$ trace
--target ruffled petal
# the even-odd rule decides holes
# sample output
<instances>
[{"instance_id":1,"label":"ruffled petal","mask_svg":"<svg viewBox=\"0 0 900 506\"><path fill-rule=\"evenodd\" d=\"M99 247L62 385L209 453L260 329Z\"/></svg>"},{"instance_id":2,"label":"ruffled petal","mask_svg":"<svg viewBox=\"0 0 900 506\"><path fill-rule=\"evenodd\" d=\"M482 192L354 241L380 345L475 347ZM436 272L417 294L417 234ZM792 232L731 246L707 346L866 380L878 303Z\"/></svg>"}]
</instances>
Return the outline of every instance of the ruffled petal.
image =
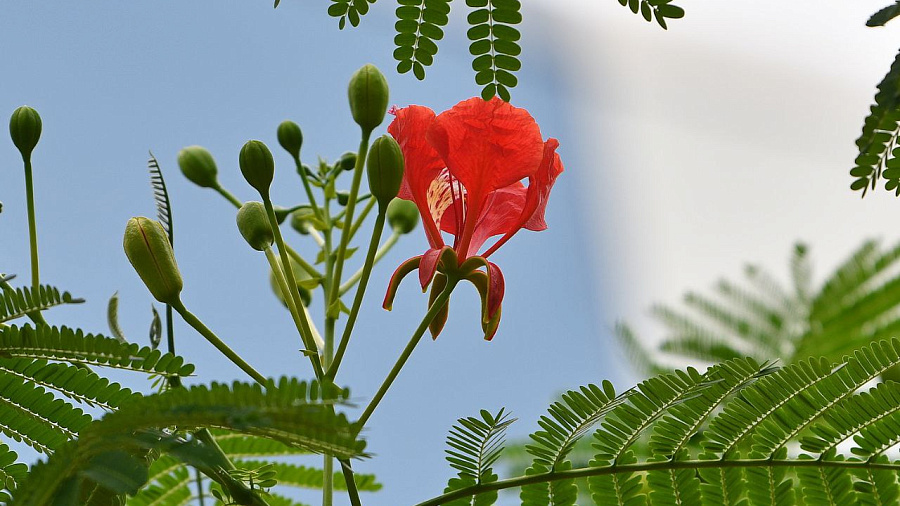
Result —
<instances>
[{"instance_id":1,"label":"ruffled petal","mask_svg":"<svg viewBox=\"0 0 900 506\"><path fill-rule=\"evenodd\" d=\"M506 234L521 226L520 221L526 201L526 188L520 181L509 186L492 192L487 198L475 227L468 249L465 253L467 257L474 256L488 238L497 235ZM456 235L461 221L456 204L452 204L445 212L440 224L441 230Z\"/></svg>"},{"instance_id":2,"label":"ruffled petal","mask_svg":"<svg viewBox=\"0 0 900 506\"><path fill-rule=\"evenodd\" d=\"M395 118L388 127L388 131L400 145L405 161L405 170L398 197L413 201L420 211L426 236L432 248L441 248L444 244L430 209L428 195L433 182L445 168L445 164L426 140L426 133L435 118L434 112L428 107L412 105L405 108L394 110Z\"/></svg>"}]
</instances>

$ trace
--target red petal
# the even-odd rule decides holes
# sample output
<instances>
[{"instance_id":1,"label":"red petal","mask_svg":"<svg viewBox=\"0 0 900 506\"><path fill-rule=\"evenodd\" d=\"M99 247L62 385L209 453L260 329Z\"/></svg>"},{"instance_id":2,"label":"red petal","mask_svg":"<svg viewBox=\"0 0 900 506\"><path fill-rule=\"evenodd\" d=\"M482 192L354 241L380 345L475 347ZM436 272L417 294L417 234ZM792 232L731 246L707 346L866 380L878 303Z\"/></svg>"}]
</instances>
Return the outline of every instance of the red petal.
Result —
<instances>
[{"instance_id":1,"label":"red petal","mask_svg":"<svg viewBox=\"0 0 900 506\"><path fill-rule=\"evenodd\" d=\"M475 256L486 240L492 236L509 233L521 227L520 221L526 201L526 187L519 182L492 192L488 197L476 224L468 249L465 256ZM445 212L440 224L441 230L453 234L457 234L457 221L455 217L456 207L454 203Z\"/></svg>"},{"instance_id":2,"label":"red petal","mask_svg":"<svg viewBox=\"0 0 900 506\"><path fill-rule=\"evenodd\" d=\"M443 249L430 249L421 257L421 261L419 265L419 278L423 291L424 291L434 276Z\"/></svg>"},{"instance_id":3,"label":"red petal","mask_svg":"<svg viewBox=\"0 0 900 506\"><path fill-rule=\"evenodd\" d=\"M504 296L505 286L504 278L500 269L497 265L490 262L486 262L488 269L488 299L487 301L488 317L493 319L501 305Z\"/></svg>"},{"instance_id":4,"label":"red petal","mask_svg":"<svg viewBox=\"0 0 900 506\"><path fill-rule=\"evenodd\" d=\"M428 107L413 105L395 111L396 117L388 127L388 131L397 141L404 156L405 168L403 179L398 197L413 201L419 209L428 241L433 248L439 248L444 245L443 241L429 209L427 197L429 187L441 171L445 168L445 164L426 140L426 132L435 119L435 113Z\"/></svg>"},{"instance_id":5,"label":"red petal","mask_svg":"<svg viewBox=\"0 0 900 506\"><path fill-rule=\"evenodd\" d=\"M544 217L549 194L557 177L565 170L556 151L559 145L558 139L551 138L545 143L543 160L539 169L529 181L528 195L524 211L528 217L524 227L530 230L539 231L548 228Z\"/></svg>"},{"instance_id":6,"label":"red petal","mask_svg":"<svg viewBox=\"0 0 900 506\"><path fill-rule=\"evenodd\" d=\"M422 256L418 256L409 259L399 265L393 274L389 282L388 288L383 303L383 308L390 311L399 285L403 278L413 270L419 267Z\"/></svg>"}]
</instances>

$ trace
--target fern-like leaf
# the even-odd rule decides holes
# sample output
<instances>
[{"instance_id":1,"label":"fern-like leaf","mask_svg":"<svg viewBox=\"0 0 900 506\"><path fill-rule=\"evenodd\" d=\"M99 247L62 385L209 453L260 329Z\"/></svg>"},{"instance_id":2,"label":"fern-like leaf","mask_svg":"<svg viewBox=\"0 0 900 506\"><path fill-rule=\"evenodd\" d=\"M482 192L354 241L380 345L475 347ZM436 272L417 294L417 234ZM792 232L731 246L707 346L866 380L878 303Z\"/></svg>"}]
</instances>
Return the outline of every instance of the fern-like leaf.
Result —
<instances>
[{"instance_id":1,"label":"fern-like leaf","mask_svg":"<svg viewBox=\"0 0 900 506\"><path fill-rule=\"evenodd\" d=\"M861 135L856 142L859 152L855 162L855 166L849 173L854 180L850 188L855 191L861 190L864 197L869 189L874 190L879 178L885 177L885 189L900 196L900 160L897 148L898 124L900 120L900 70L900 53L898 53L890 69L878 86L878 91L875 96L875 104L871 107L869 116L865 120Z\"/></svg>"},{"instance_id":2,"label":"fern-like leaf","mask_svg":"<svg viewBox=\"0 0 900 506\"><path fill-rule=\"evenodd\" d=\"M655 18L657 22L663 29L667 29L667 19L678 19L684 17L684 10L677 6L671 4L672 0L618 0L621 5L629 7L632 12L636 14L640 14L647 22L651 22Z\"/></svg>"},{"instance_id":3,"label":"fern-like leaf","mask_svg":"<svg viewBox=\"0 0 900 506\"><path fill-rule=\"evenodd\" d=\"M856 496L860 504L864 506L885 506L897 504L900 500L900 486L898 486L897 473L885 470L866 469L855 473L858 480L854 484L854 488L857 492ZM884 456L880 456L873 461L880 464L885 464L890 461Z\"/></svg>"},{"instance_id":4,"label":"fern-like leaf","mask_svg":"<svg viewBox=\"0 0 900 506\"><path fill-rule=\"evenodd\" d=\"M21 481L26 475L28 467L26 464L18 462L18 455L5 444L0 443L0 503L7 503L10 498L9 493L14 491L17 483Z\"/></svg>"},{"instance_id":5,"label":"fern-like leaf","mask_svg":"<svg viewBox=\"0 0 900 506\"><path fill-rule=\"evenodd\" d=\"M819 467L821 468L798 468L797 472L805 503L826 506L844 506L850 504L860 504L854 490L849 469ZM843 460L842 456L829 456L831 460Z\"/></svg>"},{"instance_id":6,"label":"fern-like leaf","mask_svg":"<svg viewBox=\"0 0 900 506\"><path fill-rule=\"evenodd\" d=\"M167 233L170 243L174 245L174 234L170 198L166 186L163 175L157 160L151 150L147 163L150 176L150 181L153 192L157 210L157 218Z\"/></svg>"},{"instance_id":7,"label":"fern-like leaf","mask_svg":"<svg viewBox=\"0 0 900 506\"><path fill-rule=\"evenodd\" d=\"M613 385L606 380L601 386L589 385L577 391L569 391L563 395L561 400L552 404L547 415L542 416L538 423L542 429L530 435L533 443L526 446L526 450L534 457L532 464L526 471L526 475L566 470L572 466L566 459L577 441L602 418L613 409L625 402L627 395L617 396ZM521 497L523 505L551 504L556 505L575 505L578 489L573 479L548 484L522 486Z\"/></svg>"},{"instance_id":8,"label":"fern-like leaf","mask_svg":"<svg viewBox=\"0 0 900 506\"><path fill-rule=\"evenodd\" d=\"M812 434L800 439L802 450L821 454L836 449L839 444L850 438L855 434L880 420L891 417L896 417L900 407L900 384L893 382L880 384L867 392L859 393L848 398L823 414L822 421L810 427Z\"/></svg>"},{"instance_id":9,"label":"fern-like leaf","mask_svg":"<svg viewBox=\"0 0 900 506\"><path fill-rule=\"evenodd\" d=\"M344 29L348 20L353 27L359 26L360 18L368 12L370 3L375 3L376 0L331 0L331 4L328 9L328 14L333 17L339 18L339 29Z\"/></svg>"},{"instance_id":10,"label":"fern-like leaf","mask_svg":"<svg viewBox=\"0 0 900 506\"><path fill-rule=\"evenodd\" d=\"M107 322L111 335L122 343L128 343L124 333L121 328L118 321L118 309L119 301L118 292L115 292L109 299L107 307Z\"/></svg>"},{"instance_id":11,"label":"fern-like leaf","mask_svg":"<svg viewBox=\"0 0 900 506\"><path fill-rule=\"evenodd\" d=\"M41 285L39 291L36 295L30 288L19 288L14 290L10 288L4 288L0 293L0 323L22 317L31 312L41 311L64 304L75 304L84 303L83 299L74 298L69 292L60 292L57 288L47 285Z\"/></svg>"},{"instance_id":12,"label":"fern-like leaf","mask_svg":"<svg viewBox=\"0 0 900 506\"><path fill-rule=\"evenodd\" d=\"M179 465L168 473L153 477L143 489L136 495L128 499L127 506L159 506L182 505L188 504L193 496L191 486L193 482L189 468Z\"/></svg>"},{"instance_id":13,"label":"fern-like leaf","mask_svg":"<svg viewBox=\"0 0 900 506\"><path fill-rule=\"evenodd\" d=\"M646 497L642 495L643 487L643 482L641 474L632 472L625 472L605 475L593 476L588 479L589 486L594 503L598 505L615 504L622 506L642 506L646 504ZM623 453L616 461L621 465L630 465L638 463L634 453L630 450ZM604 459L600 461L594 461L590 462L590 467L600 467L607 465L608 461Z\"/></svg>"},{"instance_id":14,"label":"fern-like leaf","mask_svg":"<svg viewBox=\"0 0 900 506\"><path fill-rule=\"evenodd\" d=\"M300 488L321 490L324 482L322 469L280 462L272 462L256 460L244 460L234 460L234 465L240 469L258 469L269 465L279 485ZM375 475L354 473L357 490L365 492L372 492L380 490L383 486L376 481ZM346 483L342 473L335 473L333 477L333 485L335 490L346 490Z\"/></svg>"},{"instance_id":15,"label":"fern-like leaf","mask_svg":"<svg viewBox=\"0 0 900 506\"><path fill-rule=\"evenodd\" d=\"M448 23L450 8L450 0L398 0L399 6L396 10L397 21L395 25L396 35L394 41L396 46L393 55L398 62L397 71L402 74L411 71L417 79L421 80L425 79L425 67L430 66L438 50L436 41L441 40L444 34L443 29Z\"/></svg>"},{"instance_id":16,"label":"fern-like leaf","mask_svg":"<svg viewBox=\"0 0 900 506\"><path fill-rule=\"evenodd\" d=\"M122 343L115 339L99 335L86 334L82 331L64 327L52 327L42 326L36 329L28 325L21 327L12 326L0 328L0 358L22 358L39 359L115 368L166 376L188 376L195 370L192 364L185 364L181 357L137 345Z\"/></svg>"},{"instance_id":17,"label":"fern-like leaf","mask_svg":"<svg viewBox=\"0 0 900 506\"><path fill-rule=\"evenodd\" d=\"M494 482L499 478L493 471L492 467L502 452L506 429L515 421L501 408L495 415L483 409L480 413L481 418L474 417L460 418L451 430L447 440L447 460L453 468L459 471L458 476L449 480L445 493L470 486ZM497 492L476 495L471 501L465 500L449 503L448 506L490 506L497 500Z\"/></svg>"},{"instance_id":18,"label":"fern-like leaf","mask_svg":"<svg viewBox=\"0 0 900 506\"><path fill-rule=\"evenodd\" d=\"M475 80L478 85L483 86L481 95L486 101L496 95L508 102L510 98L509 89L515 87L518 81L514 73L521 69L521 62L517 59L522 50L518 42L522 34L513 26L521 23L522 18L520 13L521 3L517 0L466 0L466 5L473 9L466 18L470 27L467 33L468 39L473 42L469 46L470 54L474 57L472 68L476 72Z\"/></svg>"}]
</instances>

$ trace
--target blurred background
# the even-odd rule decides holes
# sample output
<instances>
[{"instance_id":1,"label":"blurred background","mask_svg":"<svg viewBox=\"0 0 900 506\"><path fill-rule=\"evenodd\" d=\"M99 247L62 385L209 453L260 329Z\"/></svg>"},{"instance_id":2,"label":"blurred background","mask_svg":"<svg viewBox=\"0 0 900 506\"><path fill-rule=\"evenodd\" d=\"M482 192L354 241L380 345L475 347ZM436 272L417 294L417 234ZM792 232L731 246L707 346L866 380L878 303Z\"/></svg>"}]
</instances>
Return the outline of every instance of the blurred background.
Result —
<instances>
[{"instance_id":1,"label":"blurred background","mask_svg":"<svg viewBox=\"0 0 900 506\"><path fill-rule=\"evenodd\" d=\"M861 200L849 188L854 146L875 91L900 45L896 28L866 29L863 23L884 1L758 1L751 6L703 0L679 3L688 13L663 31L610 0L534 0L523 6L523 68L512 102L531 111L546 137L558 137L565 170L548 204L548 231L519 234L493 257L507 279L503 321L493 343L481 340L476 292L463 288L453 295L448 326L437 341L423 340L364 432L376 457L355 465L358 471L377 474L385 489L363 500L372 505L410 504L438 494L453 473L443 458L444 437L457 418L504 407L521 419L509 431L516 438L537 429L535 421L561 390L610 378L621 391L639 381L611 333L616 320L626 319L654 339L645 310L654 301L674 302L687 287L703 288L751 260L783 274L792 244L799 239L811 245L819 280L868 236L895 242L894 217L900 203L882 191ZM0 113L7 115L24 103L38 109L45 129L34 158L42 281L73 292L88 303L48 312L49 321L105 334L108 297L119 291L120 323L130 339L145 344L152 300L122 253L121 238L128 217L155 214L146 168L148 148L158 157L172 197L177 256L185 282L184 303L252 364L269 376L309 375L288 315L270 292L266 260L246 246L234 226L234 209L218 195L185 181L174 162L179 148L200 143L217 157L222 185L247 201L256 197L237 170L237 153L246 139L257 138L272 146L278 171L272 199L285 206L304 200L288 155L278 148L274 131L281 120L293 119L304 129L303 161L334 160L359 143L346 101L346 82L355 69L370 61L386 72L394 105L425 104L439 112L479 92L470 68L463 2L456 3L435 63L424 82L393 72L393 3L379 1L358 28L341 31L326 13L327 3L284 0L276 11L269 2L123 3L99 0L70 10L47 4L8 4L0 21ZM398 263L425 250L424 235L419 230L404 237L375 270L354 340L338 377L360 406L370 399L425 311L426 299L412 281L402 285L392 313L379 308L386 281ZM26 285L29 272L23 174L19 155L10 141L0 141L0 270L22 276L13 284ZM244 380L241 373L180 321L176 326L177 351L198 366L193 382ZM288 232L289 241L303 253L315 254L310 239ZM146 392L151 388L139 378L122 378ZM311 310L320 318L322 297L316 293ZM314 504L318 493L300 497Z\"/></svg>"}]
</instances>

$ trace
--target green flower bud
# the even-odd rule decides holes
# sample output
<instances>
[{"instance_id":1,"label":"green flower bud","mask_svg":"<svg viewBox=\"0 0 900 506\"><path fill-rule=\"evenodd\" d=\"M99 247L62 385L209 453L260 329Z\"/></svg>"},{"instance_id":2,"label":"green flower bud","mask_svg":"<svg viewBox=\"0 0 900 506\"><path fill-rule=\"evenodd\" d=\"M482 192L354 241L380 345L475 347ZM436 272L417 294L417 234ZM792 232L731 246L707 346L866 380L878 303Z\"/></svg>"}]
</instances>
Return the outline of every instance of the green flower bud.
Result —
<instances>
[{"instance_id":1,"label":"green flower bud","mask_svg":"<svg viewBox=\"0 0 900 506\"><path fill-rule=\"evenodd\" d=\"M13 142L25 160L29 159L40 138L42 130L42 121L37 111L30 107L26 106L21 106L14 111L10 120L10 135Z\"/></svg>"},{"instance_id":2,"label":"green flower bud","mask_svg":"<svg viewBox=\"0 0 900 506\"><path fill-rule=\"evenodd\" d=\"M402 234L407 234L416 228L419 220L419 211L414 202L398 198L394 198L389 204L387 208L387 220L392 229L397 231Z\"/></svg>"},{"instance_id":3,"label":"green flower bud","mask_svg":"<svg viewBox=\"0 0 900 506\"><path fill-rule=\"evenodd\" d=\"M384 211L386 207L398 194L403 177L404 167L404 159L399 144L389 135L383 135L372 143L367 160L367 170L370 192L378 201L379 209Z\"/></svg>"},{"instance_id":4,"label":"green flower bud","mask_svg":"<svg viewBox=\"0 0 900 506\"><path fill-rule=\"evenodd\" d=\"M298 292L305 307L310 305L312 298L312 292L299 284L310 279L308 272L300 266L295 260L291 259L291 263L295 279L298 284ZM270 284L272 291L286 308L287 304L275 278L275 273L270 270ZM276 260L280 269L281 265L280 260Z\"/></svg>"},{"instance_id":5,"label":"green flower bud","mask_svg":"<svg viewBox=\"0 0 900 506\"><path fill-rule=\"evenodd\" d=\"M284 120L279 126L277 130L277 135L278 141L282 148L292 155L295 159L299 159L299 156L303 140L302 132L299 126L295 123L289 120Z\"/></svg>"},{"instance_id":6,"label":"green flower bud","mask_svg":"<svg viewBox=\"0 0 900 506\"><path fill-rule=\"evenodd\" d=\"M124 238L124 247L127 257L138 274L153 296L160 302L174 305L179 302L179 295L183 287L183 283L167 234L159 222L143 217L134 217L129 220L126 227Z\"/></svg>"},{"instance_id":7,"label":"green flower bud","mask_svg":"<svg viewBox=\"0 0 900 506\"><path fill-rule=\"evenodd\" d=\"M248 183L257 190L264 199L267 199L269 195L269 189L274 177L274 159L269 149L262 141L252 140L246 143L241 149L239 157L239 163L242 174Z\"/></svg>"},{"instance_id":8,"label":"green flower bud","mask_svg":"<svg viewBox=\"0 0 900 506\"><path fill-rule=\"evenodd\" d=\"M290 226L299 233L307 236L309 233L308 227L315 226L315 213L311 207L305 207L294 211L291 215Z\"/></svg>"},{"instance_id":9,"label":"green flower bud","mask_svg":"<svg viewBox=\"0 0 900 506\"><path fill-rule=\"evenodd\" d=\"M349 191L345 191L341 190L343 191L338 191L336 192L336 196L338 203L342 206L346 206L349 201L349 197L350 195Z\"/></svg>"},{"instance_id":10,"label":"green flower bud","mask_svg":"<svg viewBox=\"0 0 900 506\"><path fill-rule=\"evenodd\" d=\"M341 156L336 165L340 167L341 170L346 171L350 171L354 170L356 164L357 158L356 153L350 152L346 152Z\"/></svg>"},{"instance_id":11,"label":"green flower bud","mask_svg":"<svg viewBox=\"0 0 900 506\"><path fill-rule=\"evenodd\" d=\"M370 132L382 123L388 107L389 93L387 82L383 74L373 64L367 64L354 73L349 83L348 94L351 112L355 122L366 132Z\"/></svg>"},{"instance_id":12,"label":"green flower bud","mask_svg":"<svg viewBox=\"0 0 900 506\"><path fill-rule=\"evenodd\" d=\"M215 188L219 186L217 179L217 166L210 152L203 147L194 145L186 147L180 150L177 156L178 164L182 172L187 179L200 187L209 188Z\"/></svg>"},{"instance_id":13,"label":"green flower bud","mask_svg":"<svg viewBox=\"0 0 900 506\"><path fill-rule=\"evenodd\" d=\"M274 241L274 235L268 219L267 213L264 206L261 202L250 201L243 204L237 213L236 219L238 228L243 237L251 247L259 251L263 251L268 247L272 245Z\"/></svg>"}]
</instances>

